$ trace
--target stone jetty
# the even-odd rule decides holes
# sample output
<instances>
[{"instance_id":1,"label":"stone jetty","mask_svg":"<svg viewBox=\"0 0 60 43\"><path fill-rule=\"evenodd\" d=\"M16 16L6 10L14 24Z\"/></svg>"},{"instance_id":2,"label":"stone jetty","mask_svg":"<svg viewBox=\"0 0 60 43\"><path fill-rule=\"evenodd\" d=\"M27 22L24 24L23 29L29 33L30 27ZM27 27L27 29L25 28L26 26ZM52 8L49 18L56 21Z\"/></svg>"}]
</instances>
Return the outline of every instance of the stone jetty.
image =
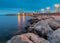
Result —
<instances>
[{"instance_id":1,"label":"stone jetty","mask_svg":"<svg viewBox=\"0 0 60 43\"><path fill-rule=\"evenodd\" d=\"M25 27L26 31L27 29L26 33L23 34L23 32L21 35L17 35L13 37L9 40L8 39L7 43L60 43L60 22L59 22L53 17L48 17L42 18L38 16L38 17L33 18L28 21L30 24L30 25Z\"/></svg>"}]
</instances>

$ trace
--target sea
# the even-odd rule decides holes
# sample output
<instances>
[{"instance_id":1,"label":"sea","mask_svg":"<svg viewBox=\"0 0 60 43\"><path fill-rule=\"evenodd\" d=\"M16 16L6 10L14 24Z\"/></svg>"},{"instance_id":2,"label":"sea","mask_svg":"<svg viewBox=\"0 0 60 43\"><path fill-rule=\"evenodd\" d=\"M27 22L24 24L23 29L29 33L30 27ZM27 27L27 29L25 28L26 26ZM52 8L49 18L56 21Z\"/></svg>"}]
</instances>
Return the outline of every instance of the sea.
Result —
<instances>
[{"instance_id":1,"label":"sea","mask_svg":"<svg viewBox=\"0 0 60 43\"><path fill-rule=\"evenodd\" d=\"M29 23L28 20L29 20L33 17L31 16L0 16L0 43L7 43L5 42L9 40L10 39L12 39L10 38L16 35L19 35L21 31L25 32L26 30L25 29L25 25L26 27Z\"/></svg>"}]
</instances>

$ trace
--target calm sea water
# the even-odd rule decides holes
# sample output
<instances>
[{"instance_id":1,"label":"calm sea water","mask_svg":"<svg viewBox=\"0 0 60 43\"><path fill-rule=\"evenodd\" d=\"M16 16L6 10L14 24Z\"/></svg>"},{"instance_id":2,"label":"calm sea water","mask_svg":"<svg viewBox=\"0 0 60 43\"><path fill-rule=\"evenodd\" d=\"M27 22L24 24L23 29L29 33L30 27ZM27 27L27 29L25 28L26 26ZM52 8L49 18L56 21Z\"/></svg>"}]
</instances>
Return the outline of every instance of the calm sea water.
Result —
<instances>
[{"instance_id":1,"label":"calm sea water","mask_svg":"<svg viewBox=\"0 0 60 43\"><path fill-rule=\"evenodd\" d=\"M20 33L21 30L24 31L24 27L29 24L28 23L27 21L33 17L27 16L23 16L25 17L19 16L20 17L16 16L0 16L0 43L4 42L8 40L13 36L19 33Z\"/></svg>"}]
</instances>

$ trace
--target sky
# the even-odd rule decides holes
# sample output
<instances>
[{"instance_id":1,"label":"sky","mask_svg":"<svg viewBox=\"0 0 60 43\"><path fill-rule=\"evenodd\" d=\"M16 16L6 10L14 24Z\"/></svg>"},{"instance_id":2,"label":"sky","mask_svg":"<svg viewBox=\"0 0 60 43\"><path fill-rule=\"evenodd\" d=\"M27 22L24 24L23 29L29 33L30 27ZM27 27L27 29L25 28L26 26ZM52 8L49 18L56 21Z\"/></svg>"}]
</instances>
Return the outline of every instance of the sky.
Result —
<instances>
[{"instance_id":1,"label":"sky","mask_svg":"<svg viewBox=\"0 0 60 43\"><path fill-rule=\"evenodd\" d=\"M14 11L12 13L14 12L17 13L18 11L19 10L24 11L22 10L27 11L40 10L41 8L45 8L49 6L49 7L54 8L54 4L59 3L60 5L60 0L0 0L0 13L5 12L3 13L8 13L6 12L7 10L9 14L10 11ZM1 10L2 10L2 11L1 12ZM3 10L4 10L4 11L3 12ZM17 12L15 12L15 11L16 11Z\"/></svg>"}]
</instances>

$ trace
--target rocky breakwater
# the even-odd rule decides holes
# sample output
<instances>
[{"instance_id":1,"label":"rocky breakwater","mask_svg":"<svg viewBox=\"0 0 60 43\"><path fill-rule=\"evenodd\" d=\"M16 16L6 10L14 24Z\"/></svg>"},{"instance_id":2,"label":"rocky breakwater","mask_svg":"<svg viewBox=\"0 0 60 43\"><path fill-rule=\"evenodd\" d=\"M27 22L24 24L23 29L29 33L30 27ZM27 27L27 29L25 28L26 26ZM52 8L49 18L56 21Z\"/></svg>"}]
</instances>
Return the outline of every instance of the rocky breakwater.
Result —
<instances>
[{"instance_id":1,"label":"rocky breakwater","mask_svg":"<svg viewBox=\"0 0 60 43\"><path fill-rule=\"evenodd\" d=\"M48 17L48 18L40 18L40 19L36 17L36 18L34 18L28 21L31 23L32 22L32 24L30 24L29 26L27 26L25 28L27 30L26 33L20 35L15 36L10 39L9 41L7 41L7 43L60 43L60 25L58 21L55 20L55 18L52 17ZM33 21L33 22L32 21Z\"/></svg>"}]
</instances>

